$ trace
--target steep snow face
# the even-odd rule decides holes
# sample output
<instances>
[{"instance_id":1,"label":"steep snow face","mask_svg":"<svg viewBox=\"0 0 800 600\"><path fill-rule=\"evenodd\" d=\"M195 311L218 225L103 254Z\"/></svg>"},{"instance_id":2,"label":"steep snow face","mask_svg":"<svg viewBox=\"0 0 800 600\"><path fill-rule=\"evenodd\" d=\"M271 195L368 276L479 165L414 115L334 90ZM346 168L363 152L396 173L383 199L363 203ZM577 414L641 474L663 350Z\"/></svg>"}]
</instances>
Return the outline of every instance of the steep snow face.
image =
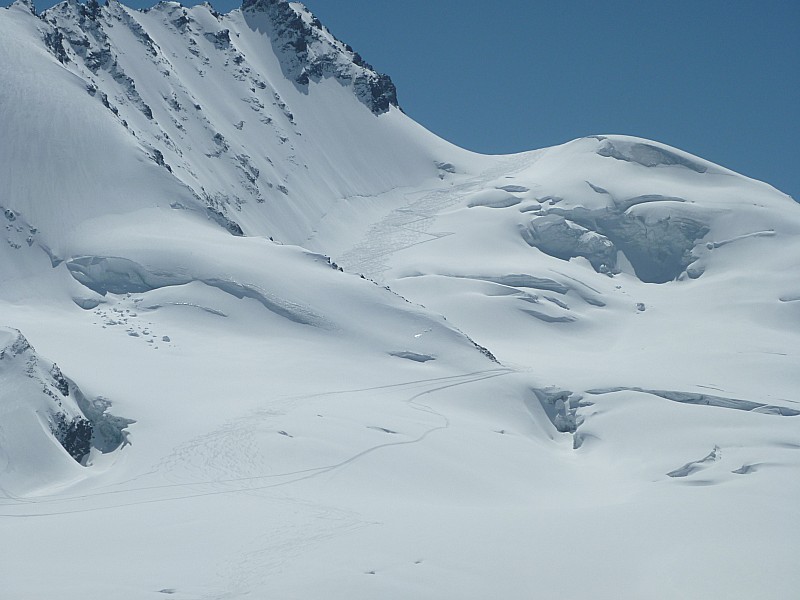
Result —
<instances>
[{"instance_id":1,"label":"steep snow face","mask_svg":"<svg viewBox=\"0 0 800 600\"><path fill-rule=\"evenodd\" d=\"M345 196L377 193L437 175L435 153L469 156L439 141L399 112L392 83L331 35L301 4L281 2L254 3L224 16L207 5L188 9L169 2L139 13L114 2L102 7L69 0L37 16L23 3L0 12L0 52L2 60L0 116L5 142L0 149L0 233L1 321L28 329L37 340L56 341L71 321L98 330L95 342L77 332L78 354L57 340L55 352L75 359L75 372L93 381L93 360L121 365L100 390L135 404L153 393L131 384L131 354L124 348L171 349L183 336L158 334L160 317L177 318L176 331L208 321L208 336L222 337L246 330L277 339L270 352L284 352L292 365L290 380L307 377L306 351L322 362L334 347L347 347L350 359L360 354L393 364L431 364L494 368L492 354L435 316L365 279L343 273L327 257L244 233L305 239L321 216ZM118 456L120 443L108 429L104 401L87 401L77 388L64 400L44 385L45 400L66 409L33 407L29 416L9 417L47 422L45 434L29 438L40 446L55 434L76 461L87 464L88 445ZM47 454L31 450L27 435L3 438L11 453L5 463L13 471L35 473ZM57 485L73 476L54 467L36 475L40 486ZM17 396L4 398L4 408L18 415ZM254 337L243 335L244 355L251 353ZM96 459L89 474L116 458ZM246 372L257 369L258 359L245 358ZM19 491L12 481L3 488Z\"/></svg>"},{"instance_id":2,"label":"steep snow face","mask_svg":"<svg viewBox=\"0 0 800 600\"><path fill-rule=\"evenodd\" d=\"M361 598L458 597L728 598L793 597L798 587L800 428L800 206L772 188L655 141L615 135L586 137L551 149L487 158L455 148L419 127L398 109L394 88L296 2L258 0L228 14L166 2L141 13L117 4L65 2L37 16L24 1L0 13L0 326L0 413L0 529L0 582L12 597ZM91 580L74 576L91 559Z\"/></svg>"},{"instance_id":3,"label":"steep snow face","mask_svg":"<svg viewBox=\"0 0 800 600\"><path fill-rule=\"evenodd\" d=\"M335 200L374 194L415 183L436 173L435 159L465 154L440 141L406 118L396 107L394 88L389 79L373 71L356 53L330 35L309 12L296 3L259 2L222 16L206 5L188 9L167 1L146 12L134 11L114 1L105 6L69 0L44 12L39 20L27 10L9 9L2 16L4 58L2 118L5 129L1 171L6 207L24 214L43 231L49 214L53 214L53 249L66 242L71 227L99 214L113 214L153 206L198 211L234 233L269 235L287 241L302 242Z\"/></svg>"}]
</instances>

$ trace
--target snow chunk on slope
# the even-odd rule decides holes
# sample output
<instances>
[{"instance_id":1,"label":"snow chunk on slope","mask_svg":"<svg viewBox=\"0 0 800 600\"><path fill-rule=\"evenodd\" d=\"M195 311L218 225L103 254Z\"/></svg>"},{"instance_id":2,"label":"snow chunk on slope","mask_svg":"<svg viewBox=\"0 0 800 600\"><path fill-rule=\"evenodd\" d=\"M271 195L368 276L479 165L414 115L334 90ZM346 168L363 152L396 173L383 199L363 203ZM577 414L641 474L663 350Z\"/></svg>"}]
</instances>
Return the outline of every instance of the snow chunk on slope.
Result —
<instances>
[{"instance_id":1,"label":"snow chunk on slope","mask_svg":"<svg viewBox=\"0 0 800 600\"><path fill-rule=\"evenodd\" d=\"M484 190L474 194L469 197L468 207L472 208L480 206L494 208L505 208L518 205L522 200L513 194L501 189L494 189L492 190Z\"/></svg>"}]
</instances>

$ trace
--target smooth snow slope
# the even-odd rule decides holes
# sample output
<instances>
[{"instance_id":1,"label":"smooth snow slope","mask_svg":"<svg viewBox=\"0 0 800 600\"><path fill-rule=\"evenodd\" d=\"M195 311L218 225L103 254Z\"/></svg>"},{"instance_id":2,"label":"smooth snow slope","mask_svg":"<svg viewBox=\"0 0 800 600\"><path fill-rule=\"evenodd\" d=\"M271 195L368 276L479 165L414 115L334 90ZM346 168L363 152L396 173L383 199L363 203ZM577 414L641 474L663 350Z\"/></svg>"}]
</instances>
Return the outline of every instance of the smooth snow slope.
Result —
<instances>
[{"instance_id":1,"label":"smooth snow slope","mask_svg":"<svg viewBox=\"0 0 800 600\"><path fill-rule=\"evenodd\" d=\"M800 397L800 208L774 189L662 144L623 136L590 136L559 147L504 157L476 156L437 139L398 110L393 84L330 34L300 3L259 0L227 15L163 2L147 12L66 2L37 16L21 2L0 13L0 349L0 598L666 598L795 598L800 582L794 563L800 537Z\"/></svg>"}]
</instances>

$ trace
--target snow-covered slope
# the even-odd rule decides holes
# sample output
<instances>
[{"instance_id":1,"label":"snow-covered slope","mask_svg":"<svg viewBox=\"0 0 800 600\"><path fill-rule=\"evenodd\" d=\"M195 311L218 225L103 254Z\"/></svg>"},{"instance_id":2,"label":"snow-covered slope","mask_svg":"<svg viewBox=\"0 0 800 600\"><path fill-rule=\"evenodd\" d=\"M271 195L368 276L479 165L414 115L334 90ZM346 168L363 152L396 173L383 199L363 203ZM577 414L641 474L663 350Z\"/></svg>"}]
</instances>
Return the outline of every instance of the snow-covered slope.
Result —
<instances>
[{"instance_id":1,"label":"snow-covered slope","mask_svg":"<svg viewBox=\"0 0 800 600\"><path fill-rule=\"evenodd\" d=\"M0 331L0 370L2 374L0 435L2 460L5 469L3 481L5 490L14 489L18 492L50 485L67 475L77 478L93 454L113 452L126 442L126 428L133 421L108 414L109 401L103 398L88 399L74 383L63 375L58 365L40 357L19 331L3 327Z\"/></svg>"},{"instance_id":2,"label":"snow-covered slope","mask_svg":"<svg viewBox=\"0 0 800 600\"><path fill-rule=\"evenodd\" d=\"M38 15L22 0L0 12L0 452L0 596L14 598L477 598L793 598L800 584L793 560L800 547L800 397L800 205L773 188L657 142L616 135L592 136L557 147L509 156L477 156L438 139L401 113L393 84L337 39L299 2L259 0L223 16L209 7L164 2L147 11L70 0Z\"/></svg>"},{"instance_id":3,"label":"snow-covered slope","mask_svg":"<svg viewBox=\"0 0 800 600\"><path fill-rule=\"evenodd\" d=\"M222 16L206 5L188 9L166 1L145 12L132 11L115 1L103 7L71 1L54 6L39 19L17 4L3 18L2 44L8 67L4 72L2 119L5 128L1 173L14 209L31 208L30 220L41 222L38 206L57 204L59 223L66 229L99 213L116 213L154 206L205 211L235 232L272 235L285 241L300 242L335 199L378 194L436 173L435 156L439 148L455 151L406 119L394 105L393 85L335 39L298 4L262 1ZM48 168L48 177L30 178L31 170Z\"/></svg>"}]
</instances>

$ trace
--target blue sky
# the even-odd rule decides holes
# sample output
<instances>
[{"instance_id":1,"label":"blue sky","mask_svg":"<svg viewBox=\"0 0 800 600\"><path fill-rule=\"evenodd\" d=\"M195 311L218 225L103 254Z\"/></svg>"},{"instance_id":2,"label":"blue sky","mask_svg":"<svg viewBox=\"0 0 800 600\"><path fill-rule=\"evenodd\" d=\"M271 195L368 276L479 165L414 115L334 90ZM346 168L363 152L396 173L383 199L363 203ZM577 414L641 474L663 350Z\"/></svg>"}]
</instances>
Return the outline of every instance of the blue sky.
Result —
<instances>
[{"instance_id":1,"label":"blue sky","mask_svg":"<svg viewBox=\"0 0 800 600\"><path fill-rule=\"evenodd\" d=\"M800 153L796 142L800 137L800 2L793 0L673 0L669 2L632 0L501 0L305 0L305 4L341 39L351 45L379 70L388 73L397 84L401 106L412 117L447 140L482 153L505 153L549 146L590 134L615 133L635 135L665 142L771 184L800 200ZM238 7L238 1L212 2L222 12ZM147 7L153 3L128 0L129 6Z\"/></svg>"}]
</instances>

